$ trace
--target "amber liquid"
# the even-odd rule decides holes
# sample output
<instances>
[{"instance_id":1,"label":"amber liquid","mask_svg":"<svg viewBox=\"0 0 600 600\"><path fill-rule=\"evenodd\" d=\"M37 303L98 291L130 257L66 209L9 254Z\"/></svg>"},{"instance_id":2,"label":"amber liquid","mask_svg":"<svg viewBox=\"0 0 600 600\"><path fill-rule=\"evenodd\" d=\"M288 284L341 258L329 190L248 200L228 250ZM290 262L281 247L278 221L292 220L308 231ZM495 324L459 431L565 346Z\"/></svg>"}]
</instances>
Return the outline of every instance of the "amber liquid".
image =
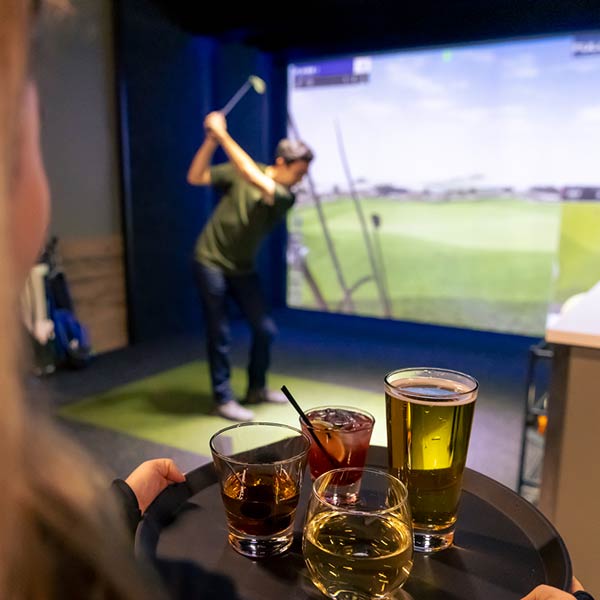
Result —
<instances>
[{"instance_id":1,"label":"amber liquid","mask_svg":"<svg viewBox=\"0 0 600 600\"><path fill-rule=\"evenodd\" d=\"M429 378L426 383L418 381L401 381L397 395L386 393L389 462L394 472L408 487L414 529L437 531L450 528L455 523L462 485L462 476L465 466L475 402L452 403L447 401L448 394L458 391L456 383L439 380L432 382ZM410 394L411 390L437 396L439 400L414 402L402 397L403 390Z\"/></svg>"},{"instance_id":2,"label":"amber liquid","mask_svg":"<svg viewBox=\"0 0 600 600\"><path fill-rule=\"evenodd\" d=\"M286 530L292 525L299 497L299 491L298 487L288 474L282 471L278 473L254 473L247 470L230 475L223 485L222 496L229 524L234 529L245 534L255 536L271 536Z\"/></svg>"}]
</instances>

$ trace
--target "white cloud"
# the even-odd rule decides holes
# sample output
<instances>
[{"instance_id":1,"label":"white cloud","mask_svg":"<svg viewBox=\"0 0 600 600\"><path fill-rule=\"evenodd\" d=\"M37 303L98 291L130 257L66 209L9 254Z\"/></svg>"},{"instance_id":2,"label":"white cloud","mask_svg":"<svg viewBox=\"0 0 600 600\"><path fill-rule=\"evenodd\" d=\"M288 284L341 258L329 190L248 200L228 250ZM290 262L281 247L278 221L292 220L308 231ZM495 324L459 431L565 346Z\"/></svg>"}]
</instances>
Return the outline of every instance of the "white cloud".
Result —
<instances>
[{"instance_id":1,"label":"white cloud","mask_svg":"<svg viewBox=\"0 0 600 600\"><path fill-rule=\"evenodd\" d=\"M448 84L448 88L454 92L464 92L472 88L472 83L465 79L461 80L453 80Z\"/></svg>"},{"instance_id":2,"label":"white cloud","mask_svg":"<svg viewBox=\"0 0 600 600\"><path fill-rule=\"evenodd\" d=\"M554 69L557 71L572 71L581 74L581 73L586 74L600 71L600 60L595 56L591 57L579 57L581 58L574 57L573 60L561 66L561 69Z\"/></svg>"},{"instance_id":3,"label":"white cloud","mask_svg":"<svg viewBox=\"0 0 600 600\"><path fill-rule=\"evenodd\" d=\"M388 63L386 66L386 74L390 82L396 87L407 89L420 94L429 95L443 95L445 90L444 86L425 75L420 70L426 67L427 60L423 57L414 57L411 59L396 63Z\"/></svg>"},{"instance_id":4,"label":"white cloud","mask_svg":"<svg viewBox=\"0 0 600 600\"><path fill-rule=\"evenodd\" d=\"M496 108L500 116L505 117L518 117L522 116L526 114L527 110L523 105L515 104L508 104L506 105L502 105Z\"/></svg>"},{"instance_id":5,"label":"white cloud","mask_svg":"<svg viewBox=\"0 0 600 600\"><path fill-rule=\"evenodd\" d=\"M490 110L486 108L473 106L474 107L467 107L451 111L451 119L459 124L473 126L483 123L489 122L490 118Z\"/></svg>"},{"instance_id":6,"label":"white cloud","mask_svg":"<svg viewBox=\"0 0 600 600\"><path fill-rule=\"evenodd\" d=\"M442 97L432 97L430 98L423 98L421 101L417 102L417 106L421 109L428 111L437 112L443 111L448 109L452 106L448 98Z\"/></svg>"},{"instance_id":7,"label":"white cloud","mask_svg":"<svg viewBox=\"0 0 600 600\"><path fill-rule=\"evenodd\" d=\"M465 60L474 63L479 64L490 65L497 61L498 58L495 52L481 48L470 50L459 50L457 53L460 57L461 60Z\"/></svg>"},{"instance_id":8,"label":"white cloud","mask_svg":"<svg viewBox=\"0 0 600 600\"><path fill-rule=\"evenodd\" d=\"M585 107L579 110L576 115L576 119L580 121L598 123L596 122L600 122L600 104Z\"/></svg>"},{"instance_id":9,"label":"white cloud","mask_svg":"<svg viewBox=\"0 0 600 600\"><path fill-rule=\"evenodd\" d=\"M378 118L384 118L398 113L399 103L397 99L393 101L380 100L370 97L365 98L357 98L351 101L347 111L355 118L368 117L366 116L374 115Z\"/></svg>"},{"instance_id":10,"label":"white cloud","mask_svg":"<svg viewBox=\"0 0 600 600\"><path fill-rule=\"evenodd\" d=\"M532 79L536 78L541 74L535 56L530 53L524 53L517 56L505 59L503 62L503 69L505 77L512 79Z\"/></svg>"}]
</instances>

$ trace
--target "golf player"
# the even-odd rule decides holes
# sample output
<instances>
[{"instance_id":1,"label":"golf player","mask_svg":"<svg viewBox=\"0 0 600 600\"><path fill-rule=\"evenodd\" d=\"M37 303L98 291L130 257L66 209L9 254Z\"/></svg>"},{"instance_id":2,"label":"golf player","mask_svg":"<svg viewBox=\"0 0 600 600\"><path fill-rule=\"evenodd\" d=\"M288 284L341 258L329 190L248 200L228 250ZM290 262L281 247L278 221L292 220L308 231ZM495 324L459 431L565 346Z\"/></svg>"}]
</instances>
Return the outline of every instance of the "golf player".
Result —
<instances>
[{"instance_id":1,"label":"golf player","mask_svg":"<svg viewBox=\"0 0 600 600\"><path fill-rule=\"evenodd\" d=\"M270 165L256 163L229 134L223 113L216 111L208 114L204 119L205 139L192 160L187 177L189 183L195 185L212 185L222 196L198 238L195 249L194 270L201 297L205 320L207 349L213 396L215 403L214 413L233 421L247 421L253 418L253 412L238 402L230 386L230 332L226 306L227 296L233 297L251 327L252 337L248 368L247 392L243 403L249 405L261 402L286 402L282 392L267 389L266 375L270 362L270 348L277 329L267 310L255 264L256 256L262 242L271 230L282 220L296 200L291 188L306 175L314 154L304 142L282 139L277 146L274 163ZM230 162L211 166L213 156L219 144Z\"/></svg>"}]
</instances>

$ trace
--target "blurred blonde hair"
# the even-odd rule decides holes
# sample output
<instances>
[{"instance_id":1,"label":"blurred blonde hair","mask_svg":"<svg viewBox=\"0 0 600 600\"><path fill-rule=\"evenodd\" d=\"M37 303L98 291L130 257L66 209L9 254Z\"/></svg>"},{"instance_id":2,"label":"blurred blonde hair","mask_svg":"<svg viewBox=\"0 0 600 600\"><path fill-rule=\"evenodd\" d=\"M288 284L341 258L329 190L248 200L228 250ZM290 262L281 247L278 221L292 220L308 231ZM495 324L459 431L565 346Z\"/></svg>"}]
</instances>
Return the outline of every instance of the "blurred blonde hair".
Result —
<instances>
[{"instance_id":1,"label":"blurred blonde hair","mask_svg":"<svg viewBox=\"0 0 600 600\"><path fill-rule=\"evenodd\" d=\"M20 378L16 308L19 292L16 288L11 257L9 203L11 199L11 181L17 167L14 163L19 142L18 117L28 73L28 57L29 41L36 4L34 0L0 0L0 331L2 336L0 350L0 597L4 600L40 600L81 598L104 599L143 599L163 597L152 573L144 571L134 559L131 544L118 508L109 490L109 480L78 446L58 432L47 418L30 410L24 401Z\"/></svg>"}]
</instances>

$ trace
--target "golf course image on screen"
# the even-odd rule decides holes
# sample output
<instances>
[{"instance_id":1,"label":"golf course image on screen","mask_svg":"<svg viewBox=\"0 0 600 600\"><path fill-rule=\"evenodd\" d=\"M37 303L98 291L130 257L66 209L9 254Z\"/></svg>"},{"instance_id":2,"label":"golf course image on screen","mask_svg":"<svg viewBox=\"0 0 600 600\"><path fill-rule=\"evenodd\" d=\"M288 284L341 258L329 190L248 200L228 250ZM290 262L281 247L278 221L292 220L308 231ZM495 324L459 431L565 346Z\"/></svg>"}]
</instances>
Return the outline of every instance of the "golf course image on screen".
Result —
<instances>
[{"instance_id":1,"label":"golf course image on screen","mask_svg":"<svg viewBox=\"0 0 600 600\"><path fill-rule=\"evenodd\" d=\"M600 127L600 54L588 49L600 48L600 37L588 33L383 53L371 56L329 57L288 67L289 136L304 139L315 151L315 160L297 192L297 202L288 217L288 305L292 307L535 336L543 335L548 313L558 311L567 298L591 288L600 278L600 166L596 142Z\"/></svg>"}]
</instances>

